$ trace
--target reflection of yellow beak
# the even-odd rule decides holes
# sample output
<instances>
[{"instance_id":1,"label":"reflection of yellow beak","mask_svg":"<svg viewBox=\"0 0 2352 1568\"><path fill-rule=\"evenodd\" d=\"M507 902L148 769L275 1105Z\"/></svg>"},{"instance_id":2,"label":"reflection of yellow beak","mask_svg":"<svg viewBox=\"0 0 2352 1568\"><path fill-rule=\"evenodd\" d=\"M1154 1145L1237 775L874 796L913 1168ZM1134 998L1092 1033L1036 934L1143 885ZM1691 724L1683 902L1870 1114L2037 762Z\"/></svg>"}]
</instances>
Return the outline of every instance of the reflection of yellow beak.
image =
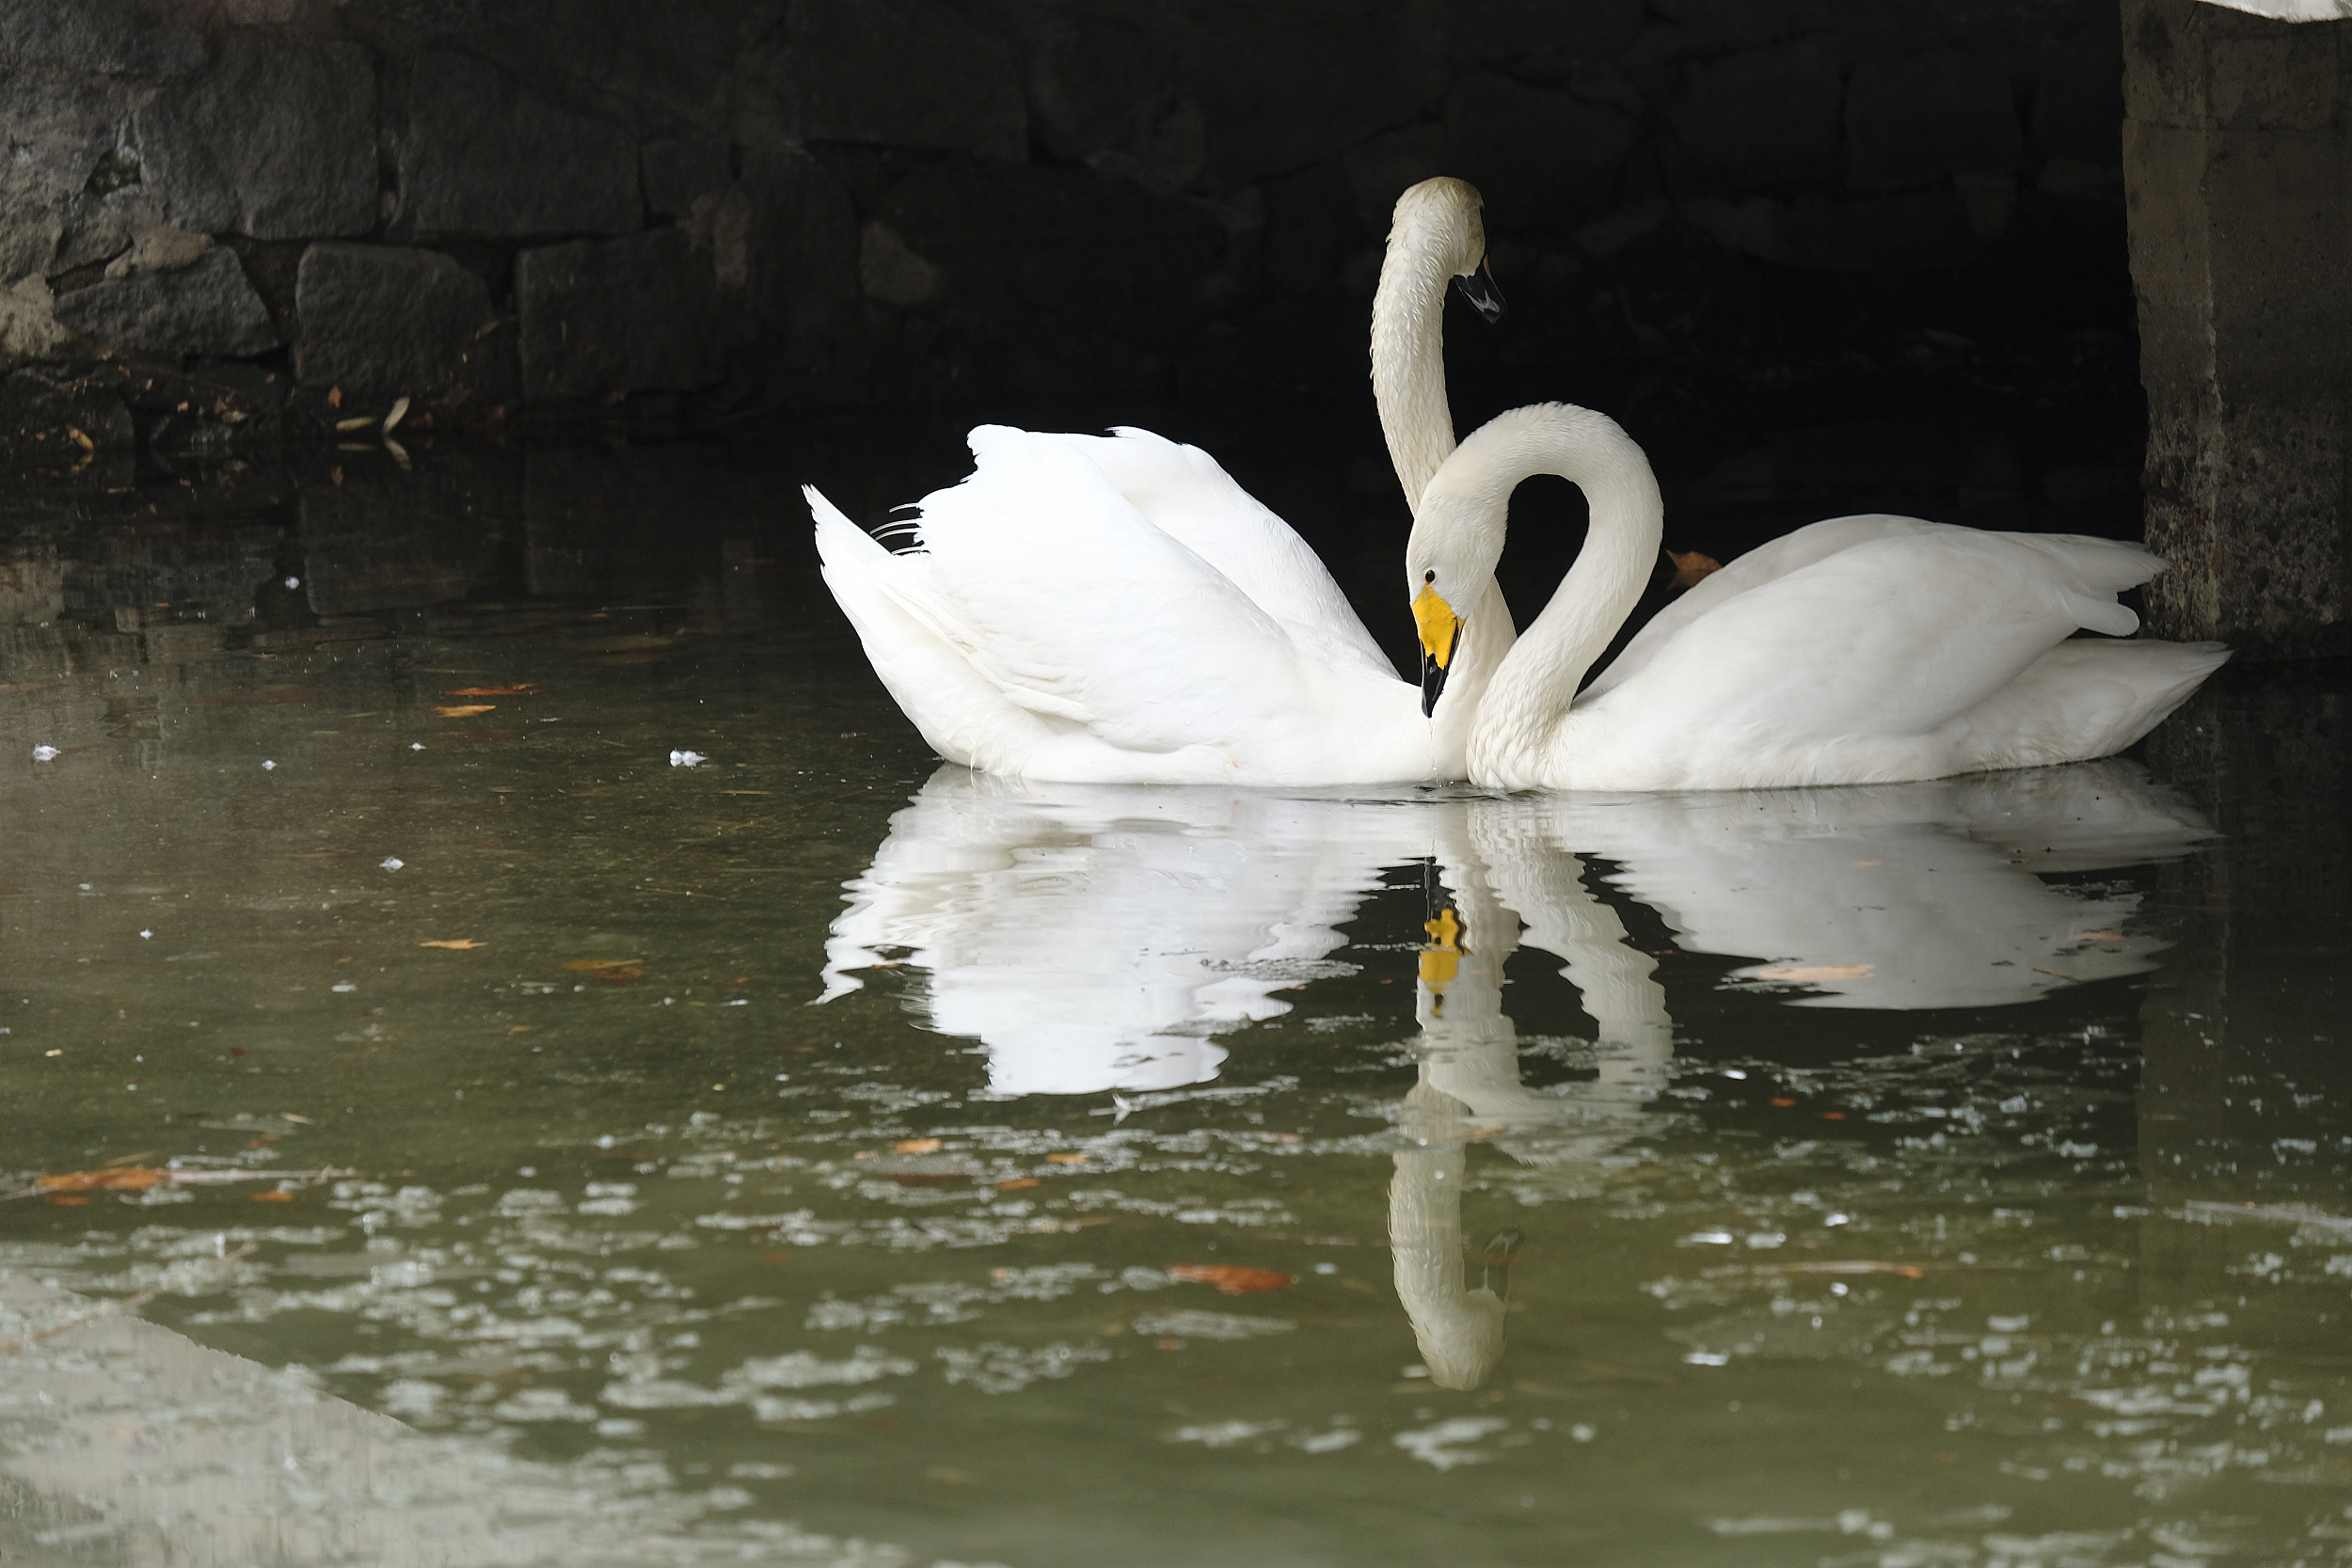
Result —
<instances>
[{"instance_id":1,"label":"reflection of yellow beak","mask_svg":"<svg viewBox=\"0 0 2352 1568\"><path fill-rule=\"evenodd\" d=\"M1462 623L1446 600L1431 586L1424 585L1412 602L1412 610L1419 630L1422 644L1428 658L1440 670L1448 667Z\"/></svg>"},{"instance_id":2,"label":"reflection of yellow beak","mask_svg":"<svg viewBox=\"0 0 2352 1568\"><path fill-rule=\"evenodd\" d=\"M1441 910L1437 917L1425 923L1424 928L1431 941L1421 954L1419 977L1423 985L1433 991L1439 992L1455 977L1464 950L1459 942L1463 928L1451 907Z\"/></svg>"}]
</instances>

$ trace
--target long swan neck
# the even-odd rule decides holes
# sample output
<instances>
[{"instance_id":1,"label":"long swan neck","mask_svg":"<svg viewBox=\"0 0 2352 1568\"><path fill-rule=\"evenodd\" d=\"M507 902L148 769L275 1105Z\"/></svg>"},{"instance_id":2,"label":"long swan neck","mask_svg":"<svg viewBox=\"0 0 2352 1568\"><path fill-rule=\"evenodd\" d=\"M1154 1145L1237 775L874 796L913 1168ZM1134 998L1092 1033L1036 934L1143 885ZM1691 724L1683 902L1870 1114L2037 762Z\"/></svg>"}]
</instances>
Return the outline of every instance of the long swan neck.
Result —
<instances>
[{"instance_id":1,"label":"long swan neck","mask_svg":"<svg viewBox=\"0 0 2352 1568\"><path fill-rule=\"evenodd\" d=\"M1556 473L1581 487L1588 503L1589 524L1584 545L1559 589L1496 671L1484 695L1470 759L1472 775L1481 783L1520 788L1537 782L1517 765L1534 758L1565 717L1581 682L1638 601L1654 569L1662 535L1662 501L1652 471L1639 447L1607 418L1565 404L1516 409L1483 427L1448 471L1468 467L1459 499L1468 510L1498 520L1506 513L1509 489L1533 473ZM1438 505L1439 486L1434 486L1423 506Z\"/></svg>"},{"instance_id":2,"label":"long swan neck","mask_svg":"<svg viewBox=\"0 0 2352 1568\"><path fill-rule=\"evenodd\" d=\"M1409 504L1418 512L1422 492L1456 445L1444 378L1442 335L1444 291L1451 275L1440 250L1440 237L1426 224L1400 223L1390 239L1374 304L1371 342L1372 380L1379 417L1394 467Z\"/></svg>"}]
</instances>

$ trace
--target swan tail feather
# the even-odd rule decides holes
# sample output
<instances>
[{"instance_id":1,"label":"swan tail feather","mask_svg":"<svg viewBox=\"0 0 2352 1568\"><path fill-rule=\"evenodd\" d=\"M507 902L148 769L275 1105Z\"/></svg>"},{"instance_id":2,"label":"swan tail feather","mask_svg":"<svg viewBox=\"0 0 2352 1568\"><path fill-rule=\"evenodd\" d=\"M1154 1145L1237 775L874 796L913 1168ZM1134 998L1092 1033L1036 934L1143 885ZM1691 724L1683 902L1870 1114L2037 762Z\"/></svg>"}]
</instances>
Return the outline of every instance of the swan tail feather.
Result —
<instances>
[{"instance_id":1,"label":"swan tail feather","mask_svg":"<svg viewBox=\"0 0 2352 1568\"><path fill-rule=\"evenodd\" d=\"M2228 646L2216 642L2114 641L2075 639L2051 648L2007 686L1949 721L1944 729L1956 749L1957 771L2055 765L2109 756L2137 741L2183 703L2232 656Z\"/></svg>"},{"instance_id":2,"label":"swan tail feather","mask_svg":"<svg viewBox=\"0 0 2352 1568\"><path fill-rule=\"evenodd\" d=\"M971 767L1017 771L1014 763L1047 738L1044 721L1009 696L975 664L966 639L959 633L952 606L930 589L922 555L895 555L810 485L803 487L815 521L822 577L857 634L876 674L928 743L946 760Z\"/></svg>"}]
</instances>

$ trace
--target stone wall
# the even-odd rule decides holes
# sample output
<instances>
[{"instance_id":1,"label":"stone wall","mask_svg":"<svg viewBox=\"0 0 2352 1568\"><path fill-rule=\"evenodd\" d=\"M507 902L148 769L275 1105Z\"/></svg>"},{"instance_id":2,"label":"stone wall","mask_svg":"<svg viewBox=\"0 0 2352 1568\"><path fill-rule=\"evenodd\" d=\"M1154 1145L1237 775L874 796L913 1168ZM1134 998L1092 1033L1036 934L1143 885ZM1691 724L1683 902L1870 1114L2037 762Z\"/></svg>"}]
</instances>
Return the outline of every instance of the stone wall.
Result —
<instances>
[{"instance_id":1,"label":"stone wall","mask_svg":"<svg viewBox=\"0 0 2352 1568\"><path fill-rule=\"evenodd\" d=\"M24 457L157 438L202 449L378 420L403 397L413 427L507 422L541 410L701 417L762 404L829 404L1110 388L1166 389L1360 376L1364 317L1390 203L1406 182L1445 171L1480 184L1514 324L1479 352L1521 365L1677 363L1772 375L1806 359L2049 340L2114 322L2122 287L2117 20L2106 0L1296 0L1276 8L1240 0L17 0L0 8L0 105L14 153L0 170L1 434Z\"/></svg>"},{"instance_id":2,"label":"stone wall","mask_svg":"<svg viewBox=\"0 0 2352 1568\"><path fill-rule=\"evenodd\" d=\"M2126 133L2133 266L2139 292L2143 378L2150 393L2149 543L2177 568L2151 586L2151 624L2168 636L2224 639L2257 656L2352 652L2352 20L2293 24L2185 0L2127 0L2123 13L2129 62Z\"/></svg>"}]
</instances>

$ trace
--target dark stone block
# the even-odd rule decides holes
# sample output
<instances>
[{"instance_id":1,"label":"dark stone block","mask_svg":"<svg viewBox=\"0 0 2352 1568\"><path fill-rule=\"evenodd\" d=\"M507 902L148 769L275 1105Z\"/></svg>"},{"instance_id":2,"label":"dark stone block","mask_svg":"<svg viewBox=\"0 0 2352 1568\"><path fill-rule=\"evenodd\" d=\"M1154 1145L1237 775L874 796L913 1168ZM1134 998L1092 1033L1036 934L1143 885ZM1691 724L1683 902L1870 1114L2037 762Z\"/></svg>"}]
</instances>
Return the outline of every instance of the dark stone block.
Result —
<instances>
[{"instance_id":1,"label":"dark stone block","mask_svg":"<svg viewBox=\"0 0 2352 1568\"><path fill-rule=\"evenodd\" d=\"M344 8L390 20L426 34L440 35L481 32L492 28L543 24L557 20L564 8L564 0L340 0Z\"/></svg>"},{"instance_id":2,"label":"dark stone block","mask_svg":"<svg viewBox=\"0 0 2352 1568\"><path fill-rule=\"evenodd\" d=\"M634 139L621 128L563 110L532 96L506 73L465 56L437 51L419 60L411 82L407 130L398 149L399 200L389 230L392 239L625 232L637 227L643 214Z\"/></svg>"},{"instance_id":3,"label":"dark stone block","mask_svg":"<svg viewBox=\"0 0 2352 1568\"><path fill-rule=\"evenodd\" d=\"M142 89L118 83L72 81L40 71L0 66L0 122L8 145L0 160L0 287L35 272L46 271L71 213L102 161L115 147L119 121L142 95Z\"/></svg>"},{"instance_id":4,"label":"dark stone block","mask_svg":"<svg viewBox=\"0 0 2352 1568\"><path fill-rule=\"evenodd\" d=\"M1446 123L1449 171L1472 182L1485 198L1489 220L1505 227L1572 228L1613 207L1615 175L1638 135L1634 122L1613 108L1529 87L1498 75L1481 73L1463 77L1447 96Z\"/></svg>"},{"instance_id":5,"label":"dark stone block","mask_svg":"<svg viewBox=\"0 0 2352 1568\"><path fill-rule=\"evenodd\" d=\"M1021 161L1027 153L1026 113L1009 44L935 0L790 0L783 25L763 51L762 72L772 75L781 99L784 131L803 143L834 141L961 151L994 160Z\"/></svg>"},{"instance_id":6,"label":"dark stone block","mask_svg":"<svg viewBox=\"0 0 2352 1568\"><path fill-rule=\"evenodd\" d=\"M1947 174L2013 175L2024 151L2009 69L1994 60L1947 51L1889 59L1867 60L1856 67L1845 104L1849 181L1856 190L1883 190L1930 182Z\"/></svg>"},{"instance_id":7,"label":"dark stone block","mask_svg":"<svg viewBox=\"0 0 2352 1568\"><path fill-rule=\"evenodd\" d=\"M90 74L167 77L191 71L204 63L203 45L187 8L156 3L152 0L15 0L0 8L0 64Z\"/></svg>"},{"instance_id":8,"label":"dark stone block","mask_svg":"<svg viewBox=\"0 0 2352 1568\"><path fill-rule=\"evenodd\" d=\"M858 227L850 198L836 180L810 155L796 148L756 144L746 149L740 186L750 204L747 240L749 290L760 315L796 343L836 335L860 314Z\"/></svg>"},{"instance_id":9,"label":"dark stone block","mask_svg":"<svg viewBox=\"0 0 2352 1568\"><path fill-rule=\"evenodd\" d=\"M649 388L690 389L717 381L724 372L724 316L709 255L695 251L682 230L663 229L606 242L580 242L522 252L516 262L523 382L527 399L535 404L598 398Z\"/></svg>"},{"instance_id":10,"label":"dark stone block","mask_svg":"<svg viewBox=\"0 0 2352 1568\"><path fill-rule=\"evenodd\" d=\"M1717 43L1750 44L1768 42L1796 30L1785 0L1651 0L1651 8L1669 21L1689 28Z\"/></svg>"},{"instance_id":11,"label":"dark stone block","mask_svg":"<svg viewBox=\"0 0 2352 1568\"><path fill-rule=\"evenodd\" d=\"M1288 178L1270 182L1264 188L1266 213L1262 255L1269 283L1283 293L1302 293L1334 286L1358 236L1355 202L1345 176L1336 165L1326 164Z\"/></svg>"},{"instance_id":12,"label":"dark stone block","mask_svg":"<svg viewBox=\"0 0 2352 1568\"><path fill-rule=\"evenodd\" d=\"M1581 63L1619 54L1632 42L1643 26L1642 0L1581 0L1576 4L1562 4L1557 0L1453 0L1448 27L1453 44L1465 60L1510 71L1516 75L1546 82L1564 78Z\"/></svg>"},{"instance_id":13,"label":"dark stone block","mask_svg":"<svg viewBox=\"0 0 2352 1568\"><path fill-rule=\"evenodd\" d=\"M1193 9L1184 35L1185 93L1198 103L1204 129L1207 166L1224 183L1237 184L1296 171L1338 156L1345 148L1418 118L1420 104L1401 71L1391 41L1353 8L1318 15L1250 5L1202 3Z\"/></svg>"},{"instance_id":14,"label":"dark stone block","mask_svg":"<svg viewBox=\"0 0 2352 1568\"><path fill-rule=\"evenodd\" d=\"M2032 112L2032 139L2036 150L2045 159L2068 159L2106 169L2121 163L2121 126L2123 116L2120 30L2111 25L2093 25L2075 32L2050 48L2042 59Z\"/></svg>"},{"instance_id":15,"label":"dark stone block","mask_svg":"<svg viewBox=\"0 0 2352 1568\"><path fill-rule=\"evenodd\" d=\"M235 254L217 246L185 268L106 279L58 296L54 311L59 324L94 343L111 350L171 355L245 356L267 351L279 341L262 300L247 280Z\"/></svg>"},{"instance_id":16,"label":"dark stone block","mask_svg":"<svg viewBox=\"0 0 2352 1568\"><path fill-rule=\"evenodd\" d=\"M1781 184L1826 182L1834 170L1841 96L1838 69L1816 44L1806 40L1696 62L1688 68L1686 92L1667 116L1687 154L1690 182L1700 190L1742 190Z\"/></svg>"},{"instance_id":17,"label":"dark stone block","mask_svg":"<svg viewBox=\"0 0 2352 1568\"><path fill-rule=\"evenodd\" d=\"M230 34L210 68L169 87L140 111L135 123L145 182L161 198L167 220L197 232L236 231L260 239L294 239L364 233L377 222L374 60L361 45L335 40L253 33Z\"/></svg>"},{"instance_id":18,"label":"dark stone block","mask_svg":"<svg viewBox=\"0 0 2352 1568\"><path fill-rule=\"evenodd\" d=\"M483 279L447 256L429 251L334 243L311 245L301 259L296 288L296 377L304 387L340 387L355 408L364 410L407 395L421 404L474 409L509 402L516 392L514 333L501 328Z\"/></svg>"},{"instance_id":19,"label":"dark stone block","mask_svg":"<svg viewBox=\"0 0 2352 1568\"><path fill-rule=\"evenodd\" d=\"M1822 270L1857 272L1946 269L1967 265L1983 253L1984 241L1965 203L1952 191L1937 191L1860 200L1831 201L1813 198L1788 204L1761 198L1737 201L1700 199L1683 203L1678 211L1685 219L1730 247L1782 265Z\"/></svg>"},{"instance_id":20,"label":"dark stone block","mask_svg":"<svg viewBox=\"0 0 2352 1568\"><path fill-rule=\"evenodd\" d=\"M1135 153L1136 143L1154 120L1173 107L1178 85L1178 60L1170 49L1140 28L1123 21L1055 8L1023 11L1031 133L1048 155L1062 162L1084 163L1105 151Z\"/></svg>"},{"instance_id":21,"label":"dark stone block","mask_svg":"<svg viewBox=\"0 0 2352 1568\"><path fill-rule=\"evenodd\" d=\"M729 145L717 137L660 138L645 142L640 152L646 205L657 214L677 218L691 216L699 198L723 189L732 180Z\"/></svg>"},{"instance_id":22,"label":"dark stone block","mask_svg":"<svg viewBox=\"0 0 2352 1568\"><path fill-rule=\"evenodd\" d=\"M878 207L876 218L911 254L938 272L937 300L946 307L984 316L993 330L1073 336L1094 331L1133 341L1167 341L1201 316L1200 284L1224 252L1224 234L1215 220L1193 205L1084 171L1036 166L1007 166L948 162L926 166L897 184Z\"/></svg>"}]
</instances>

